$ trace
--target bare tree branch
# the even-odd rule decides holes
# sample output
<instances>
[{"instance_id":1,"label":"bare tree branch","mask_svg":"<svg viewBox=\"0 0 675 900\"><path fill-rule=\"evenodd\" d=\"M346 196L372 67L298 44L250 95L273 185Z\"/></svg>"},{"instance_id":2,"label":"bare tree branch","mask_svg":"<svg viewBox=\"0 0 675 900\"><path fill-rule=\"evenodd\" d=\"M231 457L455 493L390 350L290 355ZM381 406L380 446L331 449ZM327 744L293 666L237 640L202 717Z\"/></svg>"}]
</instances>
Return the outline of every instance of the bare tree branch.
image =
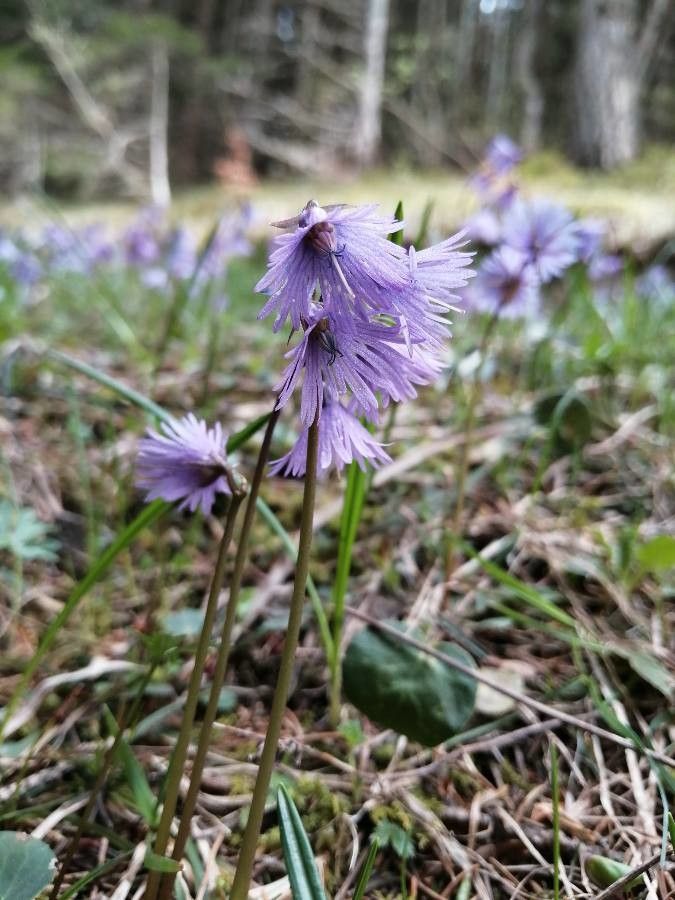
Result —
<instances>
[{"instance_id":1,"label":"bare tree branch","mask_svg":"<svg viewBox=\"0 0 675 900\"><path fill-rule=\"evenodd\" d=\"M637 76L640 83L645 80L655 56L659 43L666 37L673 19L672 13L675 8L674 0L653 0L650 7L638 41L636 62Z\"/></svg>"}]
</instances>

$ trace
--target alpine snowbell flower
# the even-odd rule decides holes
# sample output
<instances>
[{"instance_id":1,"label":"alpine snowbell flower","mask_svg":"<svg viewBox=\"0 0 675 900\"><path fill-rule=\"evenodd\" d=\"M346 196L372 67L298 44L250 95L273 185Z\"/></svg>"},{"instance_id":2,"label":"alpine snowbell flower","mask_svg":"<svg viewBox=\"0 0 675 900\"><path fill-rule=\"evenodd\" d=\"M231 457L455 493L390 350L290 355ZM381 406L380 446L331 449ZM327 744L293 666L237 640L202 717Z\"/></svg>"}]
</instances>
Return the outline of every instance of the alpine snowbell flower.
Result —
<instances>
[{"instance_id":1,"label":"alpine snowbell flower","mask_svg":"<svg viewBox=\"0 0 675 900\"><path fill-rule=\"evenodd\" d=\"M496 250L481 263L477 277L470 290L469 299L473 308L506 318L513 318L525 315L537 306L539 281L536 272L525 254L505 245Z\"/></svg>"},{"instance_id":2,"label":"alpine snowbell flower","mask_svg":"<svg viewBox=\"0 0 675 900\"><path fill-rule=\"evenodd\" d=\"M353 413L338 402L328 402L323 408L319 423L319 442L317 466L319 474L323 476L333 465L340 473L345 466L355 460L364 472L368 461L374 468L391 461L383 447L361 423ZM293 448L286 455L272 463L269 470L271 475L284 475L299 478L305 475L308 430L303 429Z\"/></svg>"},{"instance_id":3,"label":"alpine snowbell flower","mask_svg":"<svg viewBox=\"0 0 675 900\"><path fill-rule=\"evenodd\" d=\"M331 411L331 428L339 421L343 429L347 413L341 413L340 401L346 398L351 418L357 415L377 423L380 410L390 402L415 398L417 386L434 382L443 367L445 343L450 333L446 315L460 299L457 292L473 273L467 268L473 255L462 250L464 237L461 233L425 250L406 249L386 239L388 234L400 230L402 223L391 217L377 216L374 206L323 208L311 200L298 217L275 224L293 230L277 238L266 274L256 288L270 296L259 316L276 312L275 331L290 318L293 331L303 332L298 344L286 354L289 363L278 386L278 410L287 404L296 388L301 386L301 422L304 430ZM306 434L275 471L297 473L307 440ZM355 458L369 458L364 452L358 457L359 444L344 442L340 446L352 449ZM359 433L354 425L349 434Z\"/></svg>"},{"instance_id":4,"label":"alpine snowbell flower","mask_svg":"<svg viewBox=\"0 0 675 900\"><path fill-rule=\"evenodd\" d=\"M205 515L209 515L218 493L231 494L227 476L226 439L221 425L217 423L211 428L191 413L178 421L162 424L163 435L149 429L148 436L140 441L137 462L136 485L146 491L146 500L162 499L168 502L181 501L179 508L194 512L199 506Z\"/></svg>"},{"instance_id":5,"label":"alpine snowbell flower","mask_svg":"<svg viewBox=\"0 0 675 900\"><path fill-rule=\"evenodd\" d=\"M382 311L389 307L388 295L406 289L407 277L402 263L406 251L387 239L387 235L401 229L401 223L391 216L381 217L375 214L375 206L350 207L342 206L321 207L314 201L310 201L298 217L274 223L276 227L293 230L276 237L268 271L256 286L256 291L270 295L259 315L261 319L275 311L274 331L278 331L290 316L293 329L300 329L303 320L308 318L315 289L319 288L326 311L343 311L348 308L364 311L370 309Z\"/></svg>"},{"instance_id":6,"label":"alpine snowbell flower","mask_svg":"<svg viewBox=\"0 0 675 900\"><path fill-rule=\"evenodd\" d=\"M546 283L557 277L577 260L580 243L578 232L571 213L563 207L544 199L535 199L528 201L518 199L513 202L504 215L503 224L503 240L507 245L524 254L530 264L534 267L541 282Z\"/></svg>"}]
</instances>

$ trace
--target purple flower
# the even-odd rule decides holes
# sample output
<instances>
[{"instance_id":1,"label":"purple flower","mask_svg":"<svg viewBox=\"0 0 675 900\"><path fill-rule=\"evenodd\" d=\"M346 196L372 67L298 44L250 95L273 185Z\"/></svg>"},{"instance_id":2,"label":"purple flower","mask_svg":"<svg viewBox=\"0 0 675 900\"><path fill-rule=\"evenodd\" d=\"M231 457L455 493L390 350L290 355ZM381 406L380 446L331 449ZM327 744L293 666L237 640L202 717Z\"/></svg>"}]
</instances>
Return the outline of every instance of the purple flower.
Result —
<instances>
[{"instance_id":1,"label":"purple flower","mask_svg":"<svg viewBox=\"0 0 675 900\"><path fill-rule=\"evenodd\" d=\"M125 259L128 265L134 267L141 267L155 263L159 260L161 253L158 231L160 223L161 212L153 208L142 210L134 223L127 228L123 235L123 244Z\"/></svg>"},{"instance_id":2,"label":"purple flower","mask_svg":"<svg viewBox=\"0 0 675 900\"><path fill-rule=\"evenodd\" d=\"M502 134L497 134L489 143L485 152L485 161L496 175L505 175L523 160L524 154L521 148L510 138L506 135Z\"/></svg>"},{"instance_id":3,"label":"purple flower","mask_svg":"<svg viewBox=\"0 0 675 900\"><path fill-rule=\"evenodd\" d=\"M539 282L535 271L525 254L505 245L496 250L482 262L469 294L471 305L476 309L509 318L524 316L537 306Z\"/></svg>"},{"instance_id":4,"label":"purple flower","mask_svg":"<svg viewBox=\"0 0 675 900\"><path fill-rule=\"evenodd\" d=\"M494 246L501 240L502 227L496 214L490 209L485 208L480 210L469 218L466 222L464 228L467 235L471 240L489 247Z\"/></svg>"},{"instance_id":5,"label":"purple flower","mask_svg":"<svg viewBox=\"0 0 675 900\"><path fill-rule=\"evenodd\" d=\"M474 254L460 249L466 245L465 232L460 232L442 242L420 251L411 246L408 251L408 258L411 282L411 288L408 292L392 296L391 302L402 326L408 350L412 352L411 345L425 343L428 349L441 349L444 341L448 336L449 321L444 316L451 310L457 311L456 303L462 299L456 291L464 286L475 273L468 269Z\"/></svg>"},{"instance_id":6,"label":"purple flower","mask_svg":"<svg viewBox=\"0 0 675 900\"><path fill-rule=\"evenodd\" d=\"M637 295L643 299L652 300L656 299L666 302L675 302L675 281L667 267L662 264L658 263L650 265L636 281L635 288Z\"/></svg>"},{"instance_id":7,"label":"purple flower","mask_svg":"<svg viewBox=\"0 0 675 900\"><path fill-rule=\"evenodd\" d=\"M304 322L304 334L301 342L286 355L291 360L277 388L279 392L278 409L286 405L304 372L301 396L301 422L308 428L320 412L325 392L331 401L351 391L361 412L376 421L378 408L377 391L394 400L409 399L417 395L413 385L421 383L419 369L412 358L396 349L396 344L403 341L399 328L350 313L329 313L314 303Z\"/></svg>"},{"instance_id":8,"label":"purple flower","mask_svg":"<svg viewBox=\"0 0 675 900\"><path fill-rule=\"evenodd\" d=\"M20 252L10 266L10 273L16 282L26 287L30 287L38 281L42 275L42 267L37 257L28 252Z\"/></svg>"},{"instance_id":9,"label":"purple flower","mask_svg":"<svg viewBox=\"0 0 675 900\"><path fill-rule=\"evenodd\" d=\"M578 248L577 246L578 257L581 262L589 263L592 258L601 251L603 240L606 230L606 226L604 222L597 219L589 218L576 221L575 230L578 240Z\"/></svg>"},{"instance_id":10,"label":"purple flower","mask_svg":"<svg viewBox=\"0 0 675 900\"><path fill-rule=\"evenodd\" d=\"M355 460L364 472L368 460L376 469L380 465L391 461L389 456L353 413L338 402L329 402L323 408L319 424L319 441L317 467L319 474L323 475L334 465L338 472ZM308 430L304 429L290 452L270 465L270 474L301 477L305 474Z\"/></svg>"},{"instance_id":11,"label":"purple flower","mask_svg":"<svg viewBox=\"0 0 675 900\"><path fill-rule=\"evenodd\" d=\"M309 316L314 293L318 287L326 312L339 312L347 309L392 311L390 296L407 288L409 281L405 260L405 250L388 240L386 236L399 229L401 224L392 217L375 215L376 206L349 207L339 206L323 209L314 201L310 201L298 217L275 224L293 230L276 238L267 273L256 285L256 290L270 296L259 315L259 319L275 312L274 331L279 330L290 316L293 328L298 329Z\"/></svg>"},{"instance_id":12,"label":"purple flower","mask_svg":"<svg viewBox=\"0 0 675 900\"><path fill-rule=\"evenodd\" d=\"M623 260L619 254L610 254L596 253L590 260L588 264L588 276L593 281L600 281L610 279L615 277L621 273L623 269Z\"/></svg>"},{"instance_id":13,"label":"purple flower","mask_svg":"<svg viewBox=\"0 0 675 900\"><path fill-rule=\"evenodd\" d=\"M149 429L148 436L139 442L136 485L146 491L146 500L161 499L170 502L181 500L180 509L188 508L193 513L199 505L205 516L210 513L217 493L231 494L226 473L226 438L219 422L209 429L204 421L198 419L191 413L178 421L162 424L163 435Z\"/></svg>"},{"instance_id":14,"label":"purple flower","mask_svg":"<svg viewBox=\"0 0 675 900\"><path fill-rule=\"evenodd\" d=\"M524 254L528 262L533 265L541 282L545 283L558 276L576 261L580 242L572 215L569 211L545 199L535 199L528 202L516 199L503 216L503 239L506 244Z\"/></svg>"},{"instance_id":15,"label":"purple flower","mask_svg":"<svg viewBox=\"0 0 675 900\"><path fill-rule=\"evenodd\" d=\"M181 227L174 230L169 237L169 243L166 261L166 268L168 277L179 280L186 280L192 276L196 267L197 257L194 239L187 229Z\"/></svg>"}]
</instances>

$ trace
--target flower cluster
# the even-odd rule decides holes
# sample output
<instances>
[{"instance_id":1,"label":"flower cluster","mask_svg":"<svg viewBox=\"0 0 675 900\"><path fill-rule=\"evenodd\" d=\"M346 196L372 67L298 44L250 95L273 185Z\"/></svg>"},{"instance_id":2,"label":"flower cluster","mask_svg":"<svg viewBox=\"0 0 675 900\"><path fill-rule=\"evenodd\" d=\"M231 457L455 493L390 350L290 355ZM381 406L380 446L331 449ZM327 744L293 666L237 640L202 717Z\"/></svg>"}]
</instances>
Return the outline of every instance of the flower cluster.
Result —
<instances>
[{"instance_id":1,"label":"flower cluster","mask_svg":"<svg viewBox=\"0 0 675 900\"><path fill-rule=\"evenodd\" d=\"M491 251L481 262L476 278L466 296L472 308L504 317L519 317L533 313L540 302L541 287L562 276L569 267L577 263L585 265L590 280L599 281L615 277L622 269L621 257L603 252L605 224L597 219L576 220L570 212L562 206L543 198L526 199L520 196L517 186L511 177L523 154L511 140L500 135L488 146L484 160L471 181L485 205L467 221L465 228L470 238Z\"/></svg>"},{"instance_id":2,"label":"flower cluster","mask_svg":"<svg viewBox=\"0 0 675 900\"><path fill-rule=\"evenodd\" d=\"M376 424L380 409L390 402L415 398L418 386L432 383L443 367L443 352L449 326L446 316L458 299L456 290L464 286L472 273L468 268L472 254L463 251L462 233L422 251L401 247L387 238L404 226L393 217L379 215L375 207L320 206L311 200L297 217L275 224L285 232L276 238L268 270L255 289L269 296L260 313L261 319L273 313L275 331L290 322L291 330L300 334L299 342L287 353L288 365L277 387L279 409L285 406L298 388L300 395L300 417L303 430L292 452L272 465L272 472L297 476L303 474L308 427L318 420L320 449L319 468L325 472L333 463L338 469L354 459L378 465L389 458L359 419Z\"/></svg>"},{"instance_id":3,"label":"flower cluster","mask_svg":"<svg viewBox=\"0 0 675 900\"><path fill-rule=\"evenodd\" d=\"M207 241L204 251L200 254L195 235L183 226L173 227L167 222L163 211L155 208L144 209L119 235L110 236L102 224L94 223L79 228L53 223L36 232L16 232L0 231L0 269L27 294L52 279L74 276L117 275L122 273L148 290L165 291L182 282L190 282L193 294L206 292L216 307L222 308L226 301L225 286L228 262L234 257L250 255L251 248L246 236L251 217L250 207L246 206L236 212L222 216Z\"/></svg>"}]
</instances>

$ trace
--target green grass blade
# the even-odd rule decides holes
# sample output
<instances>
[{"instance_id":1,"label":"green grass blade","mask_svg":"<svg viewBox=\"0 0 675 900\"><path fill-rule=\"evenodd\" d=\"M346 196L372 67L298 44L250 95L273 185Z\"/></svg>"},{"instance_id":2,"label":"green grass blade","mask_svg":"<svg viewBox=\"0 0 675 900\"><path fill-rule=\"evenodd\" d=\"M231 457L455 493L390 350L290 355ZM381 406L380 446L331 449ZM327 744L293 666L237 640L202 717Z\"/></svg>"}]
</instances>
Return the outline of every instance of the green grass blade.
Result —
<instances>
[{"instance_id":1,"label":"green grass blade","mask_svg":"<svg viewBox=\"0 0 675 900\"><path fill-rule=\"evenodd\" d=\"M47 350L48 357L67 366L72 369L94 380L130 402L130 403L143 409L149 414L158 420L169 423L174 422L173 418L166 410L144 395L94 367L63 352L55 350Z\"/></svg>"},{"instance_id":2,"label":"green grass blade","mask_svg":"<svg viewBox=\"0 0 675 900\"><path fill-rule=\"evenodd\" d=\"M124 861L131 858L133 851L127 851L120 854L114 858L105 862L86 873L83 877L79 879L68 889L64 893L60 895L59 900L71 900L76 897L83 888L94 882L104 875L118 867Z\"/></svg>"},{"instance_id":3,"label":"green grass blade","mask_svg":"<svg viewBox=\"0 0 675 900\"><path fill-rule=\"evenodd\" d=\"M511 574L489 560L483 558L469 545L463 541L462 545L466 553L480 565L487 574L504 586L510 588L514 593L528 604L543 613L548 617L575 631L577 626L575 619L548 600L532 587Z\"/></svg>"},{"instance_id":4,"label":"green grass blade","mask_svg":"<svg viewBox=\"0 0 675 900\"><path fill-rule=\"evenodd\" d=\"M389 240L399 246L402 246L404 242L404 232L402 227L402 229L391 234L390 233ZM395 219L399 221L403 221L403 202L399 200L394 215Z\"/></svg>"},{"instance_id":5,"label":"green grass blade","mask_svg":"<svg viewBox=\"0 0 675 900\"><path fill-rule=\"evenodd\" d=\"M286 788L282 784L277 793L277 800L280 832L285 862L294 900L327 900L325 895L310 843L298 812Z\"/></svg>"},{"instance_id":6,"label":"green grass blade","mask_svg":"<svg viewBox=\"0 0 675 900\"><path fill-rule=\"evenodd\" d=\"M312 578L308 575L307 582L307 590L317 622L326 655L330 659L333 653L333 641L322 602ZM281 540L284 548L289 556L294 562L297 558L298 548L280 521L264 500L258 496L256 505L259 512L270 528Z\"/></svg>"},{"instance_id":7,"label":"green grass blade","mask_svg":"<svg viewBox=\"0 0 675 900\"><path fill-rule=\"evenodd\" d=\"M367 475L356 462L352 462L349 467L340 527L340 537L333 590L333 603L337 620L340 607L343 607L351 567L353 547L360 522L365 498L367 482Z\"/></svg>"},{"instance_id":8,"label":"green grass blade","mask_svg":"<svg viewBox=\"0 0 675 900\"><path fill-rule=\"evenodd\" d=\"M155 798L144 772L127 741L119 733L118 725L108 706L104 705L103 712L109 732L117 739L117 755L122 765L127 783L133 795L133 801L137 810L148 825L153 829L156 825L156 805Z\"/></svg>"},{"instance_id":9,"label":"green grass blade","mask_svg":"<svg viewBox=\"0 0 675 900\"><path fill-rule=\"evenodd\" d=\"M362 900L371 874L374 866L375 860L379 847L379 843L376 838L371 844L368 855L360 872L353 896L353 900Z\"/></svg>"}]
</instances>

